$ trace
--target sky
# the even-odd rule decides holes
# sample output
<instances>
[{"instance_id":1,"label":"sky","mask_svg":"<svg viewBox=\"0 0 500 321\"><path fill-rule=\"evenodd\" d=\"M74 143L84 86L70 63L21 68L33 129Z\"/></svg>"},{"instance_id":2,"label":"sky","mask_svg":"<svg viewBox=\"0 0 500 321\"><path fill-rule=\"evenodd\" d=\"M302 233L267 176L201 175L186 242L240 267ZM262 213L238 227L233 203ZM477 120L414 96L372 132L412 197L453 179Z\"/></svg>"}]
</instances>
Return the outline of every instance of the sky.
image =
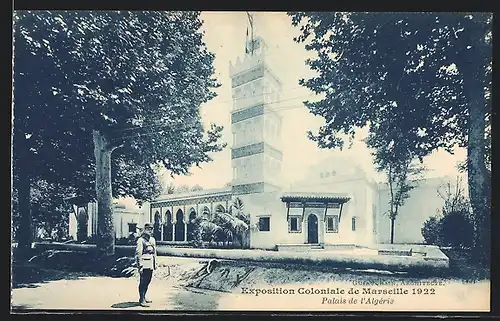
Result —
<instances>
[{"instance_id":1,"label":"sky","mask_svg":"<svg viewBox=\"0 0 500 321\"><path fill-rule=\"evenodd\" d=\"M292 182L302 179L310 167L323 161L337 157L350 157L363 168L368 176L379 182L384 181L384 176L374 170L370 151L361 140L366 134L366 130L360 132L351 148L342 150L320 150L317 145L306 137L307 130L316 131L323 122L322 118L311 114L301 102L314 98L309 90L298 85L299 79L314 76L313 72L305 65L305 59L314 57L304 49L304 45L295 43L292 38L298 35L299 29L291 26L291 19L283 12L256 12L254 16L254 35L263 37L269 48L267 58L271 68L283 82L283 90L279 108L284 107L282 136L285 140L283 146L283 160L282 169L288 181ZM230 121L230 112L232 107L231 94L231 84L229 74L229 63L243 58L248 21L246 12L201 12L201 17L203 21L204 39L209 51L215 54L215 76L222 85L217 91L218 96L201 107L202 119L206 127L212 122L225 126L222 140L228 143L228 147L221 152L211 154L213 162L202 164L202 168L191 168L191 176L176 176L173 180L165 175L165 183L172 182L176 185L199 185L206 189L222 187L232 179L231 157L230 156L232 140ZM466 149L457 149L454 156L440 149L423 160L427 168L426 177L457 176L456 163L466 158Z\"/></svg>"}]
</instances>

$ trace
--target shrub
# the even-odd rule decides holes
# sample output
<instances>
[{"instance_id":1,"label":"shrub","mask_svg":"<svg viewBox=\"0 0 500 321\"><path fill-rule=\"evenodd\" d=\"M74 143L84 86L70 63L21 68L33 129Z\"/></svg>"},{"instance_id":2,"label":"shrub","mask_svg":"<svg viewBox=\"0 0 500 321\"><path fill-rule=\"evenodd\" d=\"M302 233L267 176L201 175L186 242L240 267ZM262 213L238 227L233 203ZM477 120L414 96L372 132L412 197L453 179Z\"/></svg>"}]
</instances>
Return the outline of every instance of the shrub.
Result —
<instances>
[{"instance_id":1,"label":"shrub","mask_svg":"<svg viewBox=\"0 0 500 321\"><path fill-rule=\"evenodd\" d=\"M458 179L454 189L449 182L444 193L438 190L438 194L445 200L444 205L437 215L431 217L425 221L421 230L423 238L427 244L432 244L442 246L447 246L459 248L468 248L473 245L474 231L474 225L468 200L464 195L464 192L460 185L461 181Z\"/></svg>"},{"instance_id":2,"label":"shrub","mask_svg":"<svg viewBox=\"0 0 500 321\"><path fill-rule=\"evenodd\" d=\"M214 217L210 218L205 216L198 217L191 221L192 227L190 233L191 244L195 247L202 247L204 242L208 243L208 247L218 247L221 242L222 246L228 248L249 248L249 222L250 224L249 215L243 211L244 207L243 202L237 197L228 210L214 212Z\"/></svg>"},{"instance_id":3,"label":"shrub","mask_svg":"<svg viewBox=\"0 0 500 321\"><path fill-rule=\"evenodd\" d=\"M472 220L470 218L470 214L465 208L460 210L448 213L441 219L441 229L442 245L460 248L470 248L473 244L474 228Z\"/></svg>"},{"instance_id":4,"label":"shrub","mask_svg":"<svg viewBox=\"0 0 500 321\"><path fill-rule=\"evenodd\" d=\"M191 222L192 227L190 233L191 231L191 245L195 247L201 247L203 242L202 237L202 232L200 224L201 221L198 217Z\"/></svg>"},{"instance_id":5,"label":"shrub","mask_svg":"<svg viewBox=\"0 0 500 321\"><path fill-rule=\"evenodd\" d=\"M442 234L441 229L441 219L438 215L429 217L429 219L425 221L421 230L422 234L423 237L426 244L440 244L441 242L439 238Z\"/></svg>"}]
</instances>

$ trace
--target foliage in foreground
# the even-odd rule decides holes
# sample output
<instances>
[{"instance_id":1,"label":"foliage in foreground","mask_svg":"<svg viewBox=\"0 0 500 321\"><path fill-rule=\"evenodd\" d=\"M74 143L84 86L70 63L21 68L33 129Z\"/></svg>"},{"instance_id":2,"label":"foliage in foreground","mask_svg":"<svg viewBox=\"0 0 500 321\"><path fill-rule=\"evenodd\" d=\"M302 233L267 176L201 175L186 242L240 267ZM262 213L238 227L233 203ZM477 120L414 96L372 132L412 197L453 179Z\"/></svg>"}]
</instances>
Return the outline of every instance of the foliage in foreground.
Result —
<instances>
[{"instance_id":1,"label":"foliage in foreground","mask_svg":"<svg viewBox=\"0 0 500 321\"><path fill-rule=\"evenodd\" d=\"M240 248L249 248L250 244L250 233L251 227L249 214L244 212L244 204L240 198L236 198L227 211L216 211L213 217L209 217L207 213L203 213L193 221L193 246L200 247L205 242L209 242L209 246L215 243L217 244L221 243L227 246L231 243L236 245Z\"/></svg>"},{"instance_id":2,"label":"foliage in foreground","mask_svg":"<svg viewBox=\"0 0 500 321\"><path fill-rule=\"evenodd\" d=\"M214 89L220 86L212 76L214 55L208 51L204 43L199 12L154 12L25 11L14 13L14 105L13 168L17 176L20 220L20 246L29 249L31 242L31 225L30 196L31 182L42 180L78 190L78 196L98 201L99 246L107 255L114 252L112 213L112 197L130 195L140 201L154 198L161 190L153 167L159 164L174 174L186 174L191 166L211 161L210 153L219 151L226 145L219 143L222 127L213 124L206 130L201 120L199 111L200 105L215 97Z\"/></svg>"},{"instance_id":3,"label":"foliage in foreground","mask_svg":"<svg viewBox=\"0 0 500 321\"><path fill-rule=\"evenodd\" d=\"M475 233L473 219L470 208L470 204L461 185L461 181L458 177L454 187L450 182L442 189L437 192L444 199L444 206L436 215L431 217L425 221L421 230L426 243L447 247L460 248L465 248L469 249L473 247L474 233Z\"/></svg>"},{"instance_id":4,"label":"foliage in foreground","mask_svg":"<svg viewBox=\"0 0 500 321\"><path fill-rule=\"evenodd\" d=\"M374 140L387 144L386 133L403 133L400 137L412 142L412 150L420 159L439 149L444 149L451 153L455 147L467 147L468 191L474 218L475 237L474 245L478 260L489 258L490 248L490 231L491 201L487 163L491 162L491 146L490 139L492 107L492 13L446 12L418 13L314 12L292 12L292 25L300 28L300 34L294 41L305 44L305 49L316 53L317 57L306 60L306 64L318 74L308 79L301 79L299 83L317 94L323 95L321 100L304 102L311 112L325 119L325 124L315 133L309 132L309 137L323 148L342 148L345 142L344 135L352 142L358 129L366 126Z\"/></svg>"}]
</instances>

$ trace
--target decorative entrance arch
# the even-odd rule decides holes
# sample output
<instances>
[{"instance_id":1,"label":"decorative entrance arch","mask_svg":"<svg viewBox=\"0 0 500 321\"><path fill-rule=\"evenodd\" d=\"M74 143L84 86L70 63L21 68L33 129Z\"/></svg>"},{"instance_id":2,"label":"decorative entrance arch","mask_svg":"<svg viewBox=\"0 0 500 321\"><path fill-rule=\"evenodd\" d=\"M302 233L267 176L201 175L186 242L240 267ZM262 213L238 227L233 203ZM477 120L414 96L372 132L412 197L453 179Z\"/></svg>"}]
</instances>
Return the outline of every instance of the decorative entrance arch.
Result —
<instances>
[{"instance_id":1,"label":"decorative entrance arch","mask_svg":"<svg viewBox=\"0 0 500 321\"><path fill-rule=\"evenodd\" d=\"M194 209L192 209L189 215L187 227L187 241L192 241L194 238L194 221L196 218L196 213Z\"/></svg>"},{"instance_id":2,"label":"decorative entrance arch","mask_svg":"<svg viewBox=\"0 0 500 321\"><path fill-rule=\"evenodd\" d=\"M171 210L167 210L165 214L164 228L163 233L163 240L166 241L172 241L173 239L173 230L172 215L170 211Z\"/></svg>"},{"instance_id":3,"label":"decorative entrance arch","mask_svg":"<svg viewBox=\"0 0 500 321\"><path fill-rule=\"evenodd\" d=\"M153 237L154 237L156 241L161 240L161 216L159 212L160 211L156 211L154 217L153 233Z\"/></svg>"},{"instance_id":4,"label":"decorative entrance arch","mask_svg":"<svg viewBox=\"0 0 500 321\"><path fill-rule=\"evenodd\" d=\"M185 229L184 219L184 215L181 209L179 209L176 214L175 233L175 241L184 241Z\"/></svg>"},{"instance_id":5,"label":"decorative entrance arch","mask_svg":"<svg viewBox=\"0 0 500 321\"><path fill-rule=\"evenodd\" d=\"M83 241L87 239L88 237L88 215L86 209L82 207L78 210L77 223L77 240L79 241Z\"/></svg>"},{"instance_id":6,"label":"decorative entrance arch","mask_svg":"<svg viewBox=\"0 0 500 321\"><path fill-rule=\"evenodd\" d=\"M307 220L307 229L308 233L307 236L308 237L307 242L310 244L314 244L318 243L318 218L316 215L311 213L308 217Z\"/></svg>"}]
</instances>

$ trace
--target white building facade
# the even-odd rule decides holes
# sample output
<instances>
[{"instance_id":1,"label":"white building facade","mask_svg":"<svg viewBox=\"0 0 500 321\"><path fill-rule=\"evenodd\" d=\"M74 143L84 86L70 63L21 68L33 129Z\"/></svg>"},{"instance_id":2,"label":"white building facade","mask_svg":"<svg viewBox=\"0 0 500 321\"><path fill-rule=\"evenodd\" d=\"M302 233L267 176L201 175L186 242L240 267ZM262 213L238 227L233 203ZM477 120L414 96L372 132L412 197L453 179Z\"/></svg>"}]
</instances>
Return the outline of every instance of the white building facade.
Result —
<instances>
[{"instance_id":1,"label":"white building facade","mask_svg":"<svg viewBox=\"0 0 500 321\"><path fill-rule=\"evenodd\" d=\"M133 233L137 233L149 219L149 206L133 206L116 200L113 207L113 219L116 239L127 238ZM76 202L73 206L73 211L69 215L69 235L71 239L84 241L97 234L97 203L93 202L89 203L82 202L80 203Z\"/></svg>"},{"instance_id":2,"label":"white building facade","mask_svg":"<svg viewBox=\"0 0 500 321\"><path fill-rule=\"evenodd\" d=\"M368 246L390 242L390 221L388 215L389 192L385 184L378 184L368 178L362 169L351 159L330 159L309 169L303 181L286 186L283 181L282 164L283 160L281 131L283 119L275 105L280 101L282 86L280 80L270 67L266 59L267 46L262 38L258 37L246 45L251 48L244 58L229 66L233 101L231 116L231 126L233 137L231 157L233 175L231 187L178 194L164 195L140 209L130 210L115 208L115 229L118 238L128 236L136 223L140 227L146 221L154 222L157 242L182 244L191 241L192 219L199 216L210 218L218 210L227 210L236 197L241 199L253 225L257 224L258 228L250 233L250 248L274 249L288 248L297 249L324 248L342 246ZM395 243L423 243L421 229L425 220L442 208L444 201L437 195L437 189L452 178L425 180L412 191L395 222ZM88 204L88 235L96 231L95 205ZM76 238L76 224L80 209L76 209L70 220L70 229Z\"/></svg>"},{"instance_id":3,"label":"white building facade","mask_svg":"<svg viewBox=\"0 0 500 321\"><path fill-rule=\"evenodd\" d=\"M349 159L331 159L310 169L304 181L285 187L283 181L282 164L283 160L281 131L283 119L276 107L281 95L281 81L271 68L266 59L267 44L258 36L253 43L247 42L247 48L251 48L244 58L229 66L233 101L231 120L233 143L231 154L233 175L231 186L227 188L164 196L151 203L150 218L158 226L157 233L166 242L190 242L188 231L191 219L199 215L211 215L218 206L226 209L237 196L243 201L246 212L250 214L251 222L258 225L259 229L251 232L250 243L251 248L277 249L282 248L303 248L351 245L364 246L390 242L390 221L387 214L389 191L385 186L368 179L362 169ZM395 225L395 243L423 243L421 229L424 221L442 207L445 201L438 197L436 188L450 180L446 178L425 181L411 193L410 199L401 209Z\"/></svg>"}]
</instances>

